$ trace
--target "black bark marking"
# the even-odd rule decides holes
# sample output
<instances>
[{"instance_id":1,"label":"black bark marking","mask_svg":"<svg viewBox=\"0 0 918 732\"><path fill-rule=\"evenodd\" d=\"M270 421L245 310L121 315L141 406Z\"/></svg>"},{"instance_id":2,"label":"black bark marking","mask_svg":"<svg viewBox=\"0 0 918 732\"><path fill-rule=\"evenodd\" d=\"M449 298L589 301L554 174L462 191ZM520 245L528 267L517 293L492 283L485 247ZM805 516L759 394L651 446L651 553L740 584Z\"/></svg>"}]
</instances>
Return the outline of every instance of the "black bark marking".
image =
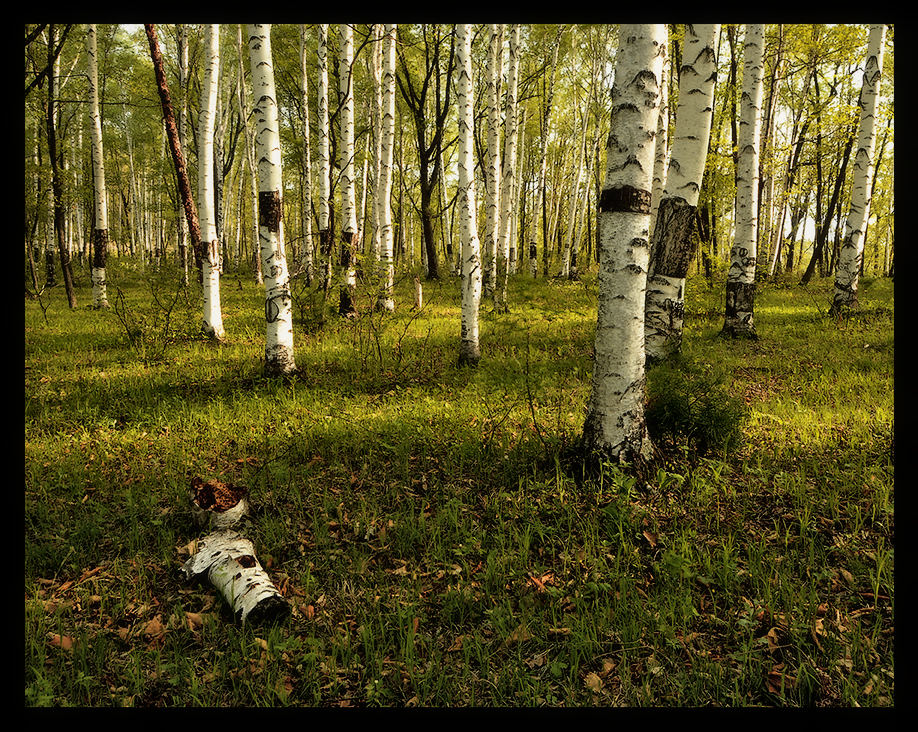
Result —
<instances>
[{"instance_id":1,"label":"black bark marking","mask_svg":"<svg viewBox=\"0 0 918 732\"><path fill-rule=\"evenodd\" d=\"M271 232L278 233L280 229L281 213L281 198L279 190L259 192L259 225L265 227Z\"/></svg>"},{"instance_id":2,"label":"black bark marking","mask_svg":"<svg viewBox=\"0 0 918 732\"><path fill-rule=\"evenodd\" d=\"M642 214L649 214L651 210L651 193L628 186L620 186L603 190L600 196L599 207L600 212L628 212Z\"/></svg>"}]
</instances>

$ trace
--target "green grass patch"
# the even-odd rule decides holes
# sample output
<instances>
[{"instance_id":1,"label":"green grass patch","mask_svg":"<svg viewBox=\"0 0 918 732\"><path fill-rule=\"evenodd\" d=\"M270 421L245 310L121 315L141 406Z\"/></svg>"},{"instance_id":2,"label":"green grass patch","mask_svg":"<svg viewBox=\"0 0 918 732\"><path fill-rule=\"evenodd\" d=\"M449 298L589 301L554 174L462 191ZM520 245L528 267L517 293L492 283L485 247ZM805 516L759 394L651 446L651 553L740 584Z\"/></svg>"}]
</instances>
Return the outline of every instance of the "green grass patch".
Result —
<instances>
[{"instance_id":1,"label":"green grass patch","mask_svg":"<svg viewBox=\"0 0 918 732\"><path fill-rule=\"evenodd\" d=\"M723 283L688 282L683 362L650 371L648 410L663 457L642 481L612 465L585 482L566 473L564 455L581 430L591 377L596 285L589 273L578 282L513 279L509 314L482 305L481 361L477 368L458 367L459 307L458 282L425 283L424 309L414 311L410 281L398 282L395 314L375 313L371 288L358 290L359 318L340 320L317 291L299 291L294 337L299 373L287 382L263 379L263 294L247 276L226 275L222 290L227 343L207 344L197 333L200 290L180 287L174 270L149 276L115 259L108 274L119 305L108 311L68 310L61 287L25 304L24 703L34 706L892 706L894 694L893 292L889 280L862 280L861 309L839 321L826 318L831 282L813 281L807 289L772 281L760 286L755 304L759 341L722 340ZM194 475L249 486L255 510L247 533L294 613L279 627L237 627L211 587L185 584L179 571L198 532L189 516L188 489ZM90 303L88 276L77 271L77 301Z\"/></svg>"}]
</instances>

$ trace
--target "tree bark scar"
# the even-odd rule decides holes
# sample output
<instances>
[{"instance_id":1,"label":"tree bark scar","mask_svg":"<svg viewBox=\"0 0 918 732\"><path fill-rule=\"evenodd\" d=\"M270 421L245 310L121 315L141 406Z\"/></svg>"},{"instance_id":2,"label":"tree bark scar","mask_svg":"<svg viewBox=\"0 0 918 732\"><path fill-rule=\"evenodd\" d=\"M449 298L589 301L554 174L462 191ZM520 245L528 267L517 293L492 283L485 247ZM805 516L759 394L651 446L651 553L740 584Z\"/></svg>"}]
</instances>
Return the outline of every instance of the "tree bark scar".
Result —
<instances>
[{"instance_id":1,"label":"tree bark scar","mask_svg":"<svg viewBox=\"0 0 918 732\"><path fill-rule=\"evenodd\" d=\"M92 238L93 242L93 267L100 269L105 268L107 256L108 236L108 229L94 229Z\"/></svg>"},{"instance_id":2,"label":"tree bark scar","mask_svg":"<svg viewBox=\"0 0 918 732\"><path fill-rule=\"evenodd\" d=\"M651 210L651 192L627 186L618 186L603 190L600 196L599 207L600 212L628 212L640 214L649 214Z\"/></svg>"},{"instance_id":3,"label":"tree bark scar","mask_svg":"<svg viewBox=\"0 0 918 732\"><path fill-rule=\"evenodd\" d=\"M280 229L281 213L281 198L279 190L259 192L259 225L268 228L269 231L277 233Z\"/></svg>"}]
</instances>

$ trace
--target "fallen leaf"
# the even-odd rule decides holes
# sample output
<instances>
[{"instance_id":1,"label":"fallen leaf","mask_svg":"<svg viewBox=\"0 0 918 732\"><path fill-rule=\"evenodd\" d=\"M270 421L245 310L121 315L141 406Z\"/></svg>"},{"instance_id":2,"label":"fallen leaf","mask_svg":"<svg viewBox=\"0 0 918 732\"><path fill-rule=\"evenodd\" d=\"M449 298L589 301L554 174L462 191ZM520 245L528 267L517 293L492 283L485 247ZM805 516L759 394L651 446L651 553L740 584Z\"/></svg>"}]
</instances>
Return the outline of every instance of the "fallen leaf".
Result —
<instances>
[{"instance_id":1,"label":"fallen leaf","mask_svg":"<svg viewBox=\"0 0 918 732\"><path fill-rule=\"evenodd\" d=\"M590 672L585 678L585 685L594 693L600 693L603 688L603 681L596 673Z\"/></svg>"},{"instance_id":2,"label":"fallen leaf","mask_svg":"<svg viewBox=\"0 0 918 732\"><path fill-rule=\"evenodd\" d=\"M203 614L186 611L185 614L186 622L190 630L194 631L203 627L204 619Z\"/></svg>"},{"instance_id":3,"label":"fallen leaf","mask_svg":"<svg viewBox=\"0 0 918 732\"><path fill-rule=\"evenodd\" d=\"M69 651L73 649L74 642L71 636L64 636L54 633L49 633L50 643L53 647L58 647L64 650Z\"/></svg>"},{"instance_id":4,"label":"fallen leaf","mask_svg":"<svg viewBox=\"0 0 918 732\"><path fill-rule=\"evenodd\" d=\"M142 633L147 636L157 636L165 634L165 628L161 621L161 615L157 614L154 618L147 622Z\"/></svg>"},{"instance_id":5,"label":"fallen leaf","mask_svg":"<svg viewBox=\"0 0 918 732\"><path fill-rule=\"evenodd\" d=\"M656 546L658 535L645 530L641 533L648 542L652 548L655 548Z\"/></svg>"}]
</instances>

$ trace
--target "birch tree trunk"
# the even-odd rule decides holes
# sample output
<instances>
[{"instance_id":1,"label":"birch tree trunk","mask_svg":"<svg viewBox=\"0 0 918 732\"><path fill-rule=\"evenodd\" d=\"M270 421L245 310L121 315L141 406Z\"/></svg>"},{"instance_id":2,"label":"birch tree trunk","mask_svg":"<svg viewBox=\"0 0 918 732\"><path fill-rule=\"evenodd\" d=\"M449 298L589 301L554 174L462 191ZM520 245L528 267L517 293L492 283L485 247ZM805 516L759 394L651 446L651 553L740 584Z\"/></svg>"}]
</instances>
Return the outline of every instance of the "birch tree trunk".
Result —
<instances>
[{"instance_id":1,"label":"birch tree trunk","mask_svg":"<svg viewBox=\"0 0 918 732\"><path fill-rule=\"evenodd\" d=\"M248 24L247 31L254 100L255 134L259 184L259 237L265 296L266 339L265 350L265 373L270 376L291 374L295 371L292 317L292 304L284 243L282 213L282 169L279 120L270 38L271 25L267 24Z\"/></svg>"},{"instance_id":2,"label":"birch tree trunk","mask_svg":"<svg viewBox=\"0 0 918 732\"><path fill-rule=\"evenodd\" d=\"M57 87L59 71L59 56L55 55L53 48L55 44L55 24L49 24L48 33L48 98L46 122L47 126L49 160L51 164L51 198L53 214L53 225L69 307L73 309L77 306L69 251L66 244L65 233L65 221L63 185L61 179L57 134Z\"/></svg>"},{"instance_id":3,"label":"birch tree trunk","mask_svg":"<svg viewBox=\"0 0 918 732\"><path fill-rule=\"evenodd\" d=\"M378 201L381 158L381 131L383 110L382 87L382 45L383 25L374 23L371 33L371 43L370 66L373 84L372 111L370 117L372 145L373 149L372 160L373 167L369 174L369 185L366 191L370 198L370 221L371 239L368 251L372 253L372 265L375 273L379 271L380 259L380 226Z\"/></svg>"},{"instance_id":4,"label":"birch tree trunk","mask_svg":"<svg viewBox=\"0 0 918 732\"><path fill-rule=\"evenodd\" d=\"M500 92L502 73L502 24L490 24L488 27L489 39L487 62L487 84L486 89L488 130L487 139L486 174L487 178L485 206L486 216L484 242L484 263L482 284L484 296L493 297L497 272L497 250L500 231L500 105Z\"/></svg>"},{"instance_id":5,"label":"birch tree trunk","mask_svg":"<svg viewBox=\"0 0 918 732\"><path fill-rule=\"evenodd\" d=\"M201 245L201 233L196 204L193 198L182 145L176 125L174 110L166 81L164 64L158 43L155 26L151 24L144 24L152 60L171 153L178 183L180 197L189 231L196 261L202 260Z\"/></svg>"},{"instance_id":6,"label":"birch tree trunk","mask_svg":"<svg viewBox=\"0 0 918 732\"><path fill-rule=\"evenodd\" d=\"M102 132L99 106L96 28L95 24L88 24L86 42L88 63L89 103L93 179L94 211L94 226L92 236L92 253L91 274L93 307L105 308L109 307L106 288L106 266L108 243L108 217L106 195Z\"/></svg>"},{"instance_id":7,"label":"birch tree trunk","mask_svg":"<svg viewBox=\"0 0 918 732\"><path fill-rule=\"evenodd\" d=\"M504 151L501 182L500 200L501 214L497 273L498 281L495 304L498 310L506 312L508 308L507 295L510 267L510 251L512 232L513 185L517 163L518 121L518 100L519 50L520 24L511 24L508 48L507 88L504 137Z\"/></svg>"},{"instance_id":8,"label":"birch tree trunk","mask_svg":"<svg viewBox=\"0 0 918 732\"><path fill-rule=\"evenodd\" d=\"M844 241L841 247L836 276L833 299L830 311L833 315L838 315L846 309L856 308L859 280L872 192L872 171L874 164L874 150L876 139L876 115L883 64L886 25L871 25L860 100L860 117L849 214L846 220Z\"/></svg>"},{"instance_id":9,"label":"birch tree trunk","mask_svg":"<svg viewBox=\"0 0 918 732\"><path fill-rule=\"evenodd\" d=\"M671 60L665 57L663 67L663 77L661 81L661 98L656 137L652 188L651 195L651 237L655 228L660 201L665 187L669 153L668 127L669 123L669 83ZM686 38L685 43L689 43L690 39Z\"/></svg>"},{"instance_id":10,"label":"birch tree trunk","mask_svg":"<svg viewBox=\"0 0 918 732\"><path fill-rule=\"evenodd\" d=\"M318 72L317 105L318 123L318 226L319 250L324 266L323 287L326 291L330 284L332 260L333 234L330 227L330 176L331 172L329 116L328 105L328 61L327 54L328 24L318 24L317 58Z\"/></svg>"},{"instance_id":11,"label":"birch tree trunk","mask_svg":"<svg viewBox=\"0 0 918 732\"><path fill-rule=\"evenodd\" d=\"M311 285L314 274L314 263L312 225L312 184L310 138L308 83L307 43L306 24L300 24L301 93L304 125L303 130L303 164L304 190L302 204L302 218L303 240L301 245L299 267L302 272L307 285Z\"/></svg>"},{"instance_id":12,"label":"birch tree trunk","mask_svg":"<svg viewBox=\"0 0 918 732\"><path fill-rule=\"evenodd\" d=\"M542 115L542 123L540 149L540 158L541 162L539 184L541 203L543 276L548 277L549 273L550 255L549 206L547 196L547 176L548 144L552 103L557 66L557 62L564 26L559 24L552 48L551 64L548 85Z\"/></svg>"},{"instance_id":13,"label":"birch tree trunk","mask_svg":"<svg viewBox=\"0 0 918 732\"><path fill-rule=\"evenodd\" d=\"M393 294L394 284L394 248L391 197L392 174L395 122L395 101L396 25L386 24L383 30L383 46L381 80L382 105L380 131L380 161L376 203L380 234L380 264L382 269L381 288L376 308L392 312L394 308Z\"/></svg>"},{"instance_id":14,"label":"birch tree trunk","mask_svg":"<svg viewBox=\"0 0 918 732\"><path fill-rule=\"evenodd\" d=\"M353 31L351 25L342 22L340 26L339 85L340 111L340 129L341 139L339 165L341 171L342 193L342 237L339 266L340 270L340 291L339 314L351 318L357 314L353 299L356 288L355 258L357 243L357 218L355 174L353 67L354 52L353 43Z\"/></svg>"},{"instance_id":15,"label":"birch tree trunk","mask_svg":"<svg viewBox=\"0 0 918 732\"><path fill-rule=\"evenodd\" d=\"M178 127L179 144L182 150L187 149L186 139L187 133L187 87L187 78L189 61L188 56L188 41L187 24L179 24L177 28L179 67L179 85L182 90L182 101L179 114ZM189 229L185 216L179 215L178 220L178 252L182 273L182 285L188 285L188 247ZM179 204L181 207L181 196L179 196Z\"/></svg>"},{"instance_id":16,"label":"birch tree trunk","mask_svg":"<svg viewBox=\"0 0 918 732\"><path fill-rule=\"evenodd\" d=\"M471 27L465 23L456 26L458 63L457 68L457 95L459 115L458 126L459 146L458 169L458 195L460 219L461 255L461 337L459 363L475 365L480 359L479 334L479 309L482 287L480 248L477 230L477 209L475 189L473 132L474 126L473 100L474 94L471 58Z\"/></svg>"},{"instance_id":17,"label":"birch tree trunk","mask_svg":"<svg viewBox=\"0 0 918 732\"><path fill-rule=\"evenodd\" d=\"M214 157L213 144L218 83L217 78L220 57L219 44L219 24L206 24L205 29L206 48L201 93L201 102L198 121L198 197L203 256L203 296L204 304L203 327L208 337L218 341L225 339L220 300L220 246L217 238L214 181Z\"/></svg>"},{"instance_id":18,"label":"birch tree trunk","mask_svg":"<svg viewBox=\"0 0 918 732\"><path fill-rule=\"evenodd\" d=\"M716 43L719 36L719 24L685 25L685 41L681 67L675 129L670 161L652 235L645 310L645 351L649 363L666 358L681 349L684 312L684 289L690 263L695 253L696 239L692 236L706 160L713 117L713 100L716 81Z\"/></svg>"},{"instance_id":19,"label":"birch tree trunk","mask_svg":"<svg viewBox=\"0 0 918 732\"><path fill-rule=\"evenodd\" d=\"M258 179L255 149L255 141L250 131L247 98L247 92L245 82L243 42L242 37L242 24L237 24L238 89L237 100L244 133L245 148L246 152L245 161L248 167L250 179L250 190L252 221L251 220L253 249L253 267L256 283L263 284L263 274L259 249L260 231L258 216L259 201L258 194Z\"/></svg>"},{"instance_id":20,"label":"birch tree trunk","mask_svg":"<svg viewBox=\"0 0 918 732\"><path fill-rule=\"evenodd\" d=\"M760 135L763 84L764 26L760 24L746 25L746 33L744 41L743 82L739 127L737 135L738 145L735 237L726 286L725 321L721 332L723 336L757 338L753 317L755 293L755 271L757 260L758 190Z\"/></svg>"},{"instance_id":21,"label":"birch tree trunk","mask_svg":"<svg viewBox=\"0 0 918 732\"><path fill-rule=\"evenodd\" d=\"M622 462L648 459L652 449L644 414L645 383L643 334L652 175L663 60L667 35L665 24L622 24L619 33L619 50L616 58L610 127L606 151L606 175L600 199L598 221L601 248L594 366L583 436L584 447L590 452Z\"/></svg>"}]
</instances>

